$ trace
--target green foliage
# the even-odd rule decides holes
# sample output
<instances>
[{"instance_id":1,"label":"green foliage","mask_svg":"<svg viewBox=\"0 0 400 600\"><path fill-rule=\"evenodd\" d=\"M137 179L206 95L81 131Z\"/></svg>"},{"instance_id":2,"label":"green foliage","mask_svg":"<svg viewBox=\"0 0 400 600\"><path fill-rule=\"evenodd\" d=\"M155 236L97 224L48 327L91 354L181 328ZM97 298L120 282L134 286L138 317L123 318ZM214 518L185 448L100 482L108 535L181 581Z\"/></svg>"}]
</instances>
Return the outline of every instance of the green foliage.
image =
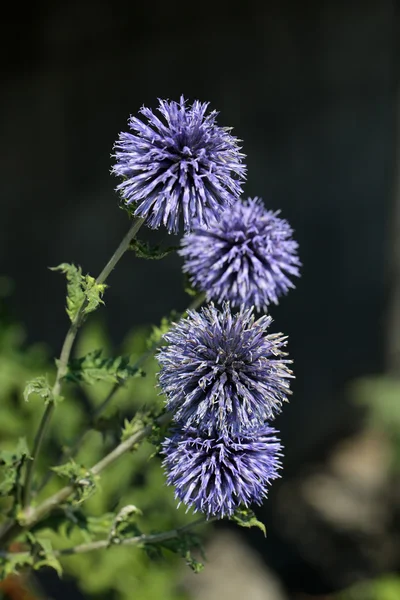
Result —
<instances>
[{"instance_id":1,"label":"green foliage","mask_svg":"<svg viewBox=\"0 0 400 600\"><path fill-rule=\"evenodd\" d=\"M31 394L35 394L40 396L44 401L45 405L46 405L52 402L59 402L63 400L62 396L58 395L54 395L51 387L46 376L39 376L32 380L27 383L23 393L24 400L27 402Z\"/></svg>"},{"instance_id":2,"label":"green foliage","mask_svg":"<svg viewBox=\"0 0 400 600\"><path fill-rule=\"evenodd\" d=\"M266 529L264 524L258 520L254 513L250 508L242 507L237 509L230 519L238 525L242 527L248 528L255 527L259 528L263 533L266 538Z\"/></svg>"},{"instance_id":3,"label":"green foliage","mask_svg":"<svg viewBox=\"0 0 400 600\"><path fill-rule=\"evenodd\" d=\"M12 553L6 558L0 555L0 580L9 575L18 573L24 567L29 567L38 570L44 567L53 568L61 578L63 570L61 565L55 554L50 540L46 538L37 538L32 533L27 533L25 542L26 550L27 551Z\"/></svg>"},{"instance_id":4,"label":"green foliage","mask_svg":"<svg viewBox=\"0 0 400 600\"><path fill-rule=\"evenodd\" d=\"M50 269L54 271L60 271L66 275L67 281L67 292L66 311L72 323L75 321L81 310L84 315L88 314L94 311L100 304L104 304L102 296L106 288L106 284L97 284L96 279L89 275L83 275L81 268L71 264L63 263Z\"/></svg>"},{"instance_id":5,"label":"green foliage","mask_svg":"<svg viewBox=\"0 0 400 600\"><path fill-rule=\"evenodd\" d=\"M75 493L73 497L68 502L73 505L80 504L87 500L91 495L95 493L98 478L93 476L93 474L86 468L77 464L72 458L68 462L60 466L52 467L52 470L58 475L68 480L68 483L74 487Z\"/></svg>"},{"instance_id":6,"label":"green foliage","mask_svg":"<svg viewBox=\"0 0 400 600\"><path fill-rule=\"evenodd\" d=\"M138 411L132 419L125 419L124 422L121 435L121 441L124 441L128 439L133 435L141 430L150 424L154 422L154 415L150 412Z\"/></svg>"},{"instance_id":7,"label":"green foliage","mask_svg":"<svg viewBox=\"0 0 400 600\"><path fill-rule=\"evenodd\" d=\"M26 536L30 551L31 558L33 559L33 568L37 570L43 567L49 567L54 569L60 577L62 574L62 568L60 563L54 553L50 539L35 537L32 533L28 533Z\"/></svg>"},{"instance_id":8,"label":"green foliage","mask_svg":"<svg viewBox=\"0 0 400 600\"><path fill-rule=\"evenodd\" d=\"M35 505L72 480L86 479L87 467L94 464L118 443L119 432L124 419L132 427L138 426L152 414L160 414L162 402L155 388L155 375L159 366L150 355L144 366L148 377L130 376L120 386L106 376L89 385L78 375L77 385L64 387L65 400L54 412L51 431L40 457L34 482ZM91 482L87 489L93 493L64 504L58 512L52 514L32 532L40 544L49 539L53 548L67 548L73 545L107 538L111 535L125 536L136 527L146 534L174 529L188 523L193 517L182 508L177 510L172 488L167 487L158 457L148 460L155 450L151 444L144 442L134 452L124 456L102 475L100 481ZM183 552L177 553L165 545L157 559L149 559L149 549L113 543L110 549L81 555L56 557L67 575L74 578L87 597L92 594L105 597L112 593L114 600L131 600L133 588L136 596L142 600L186 600L177 590L177 574ZM26 347L21 326L2 323L0 315L0 383L2 410L0 422L1 452L12 452L20 436L28 435L28 447L32 448L33 437L43 410L43 402L23 402L24 382L38 378L43 373L48 373L50 382L54 378L54 366L42 346ZM102 361L107 356L130 356L132 366L148 351L148 328L138 329L129 333L117 350L111 346L105 328L90 319L78 338L75 356L84 357L95 348L103 348ZM49 482L44 490L37 493L38 484L48 472L49 463L55 466L59 459L58 449L71 447L88 422L88 415L102 404L115 385L117 390L110 406L99 416L93 429L88 433L72 463L68 461ZM117 518L125 506L136 506L143 512L143 517L132 513L120 522ZM27 561L27 553L18 553L6 567L12 571ZM51 560L51 552L49 547L38 552L34 569L46 555ZM0 513L4 516L10 505L10 498L0 498ZM113 372L121 374L121 365Z\"/></svg>"},{"instance_id":9,"label":"green foliage","mask_svg":"<svg viewBox=\"0 0 400 600\"><path fill-rule=\"evenodd\" d=\"M154 557L158 552L160 557L162 554L162 550L166 549L182 557L194 573L198 573L202 571L204 567L203 563L193 556L193 551L197 551L204 560L205 557L203 547L199 538L195 533L185 532L180 534L175 538L146 547L150 557Z\"/></svg>"},{"instance_id":10,"label":"green foliage","mask_svg":"<svg viewBox=\"0 0 400 600\"><path fill-rule=\"evenodd\" d=\"M176 311L172 311L168 317L163 317L161 321L159 326L153 326L152 331L150 335L147 340L147 344L148 348L157 347L162 341L164 336L169 330L173 324L175 322L179 319L179 315Z\"/></svg>"},{"instance_id":11,"label":"green foliage","mask_svg":"<svg viewBox=\"0 0 400 600\"><path fill-rule=\"evenodd\" d=\"M177 250L180 246L170 246L162 249L160 245L151 246L148 242L144 242L137 239L133 239L130 244L130 249L134 251L137 257L146 259L155 260L159 260L163 258L169 254Z\"/></svg>"},{"instance_id":12,"label":"green foliage","mask_svg":"<svg viewBox=\"0 0 400 600\"><path fill-rule=\"evenodd\" d=\"M19 502L19 497L21 473L23 466L27 460L30 460L29 450L25 438L20 438L16 446L13 450L4 450L0 451L0 496L13 496L15 500L13 507Z\"/></svg>"},{"instance_id":13,"label":"green foliage","mask_svg":"<svg viewBox=\"0 0 400 600\"><path fill-rule=\"evenodd\" d=\"M65 376L66 379L77 383L84 382L91 385L99 381L122 384L130 377L145 376L144 372L140 369L129 365L130 357L118 356L115 358L106 358L102 356L102 349L89 352L85 357L72 359L68 365L68 370Z\"/></svg>"}]
</instances>

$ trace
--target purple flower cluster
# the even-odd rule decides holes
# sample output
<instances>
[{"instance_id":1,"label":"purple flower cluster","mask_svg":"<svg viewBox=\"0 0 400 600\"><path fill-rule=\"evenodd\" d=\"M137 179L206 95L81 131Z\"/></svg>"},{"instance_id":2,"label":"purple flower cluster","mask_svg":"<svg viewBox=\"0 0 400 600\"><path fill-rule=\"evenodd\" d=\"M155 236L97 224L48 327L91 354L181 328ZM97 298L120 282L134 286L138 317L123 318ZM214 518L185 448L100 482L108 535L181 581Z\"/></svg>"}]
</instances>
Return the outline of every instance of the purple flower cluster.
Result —
<instances>
[{"instance_id":1,"label":"purple flower cluster","mask_svg":"<svg viewBox=\"0 0 400 600\"><path fill-rule=\"evenodd\" d=\"M164 338L169 343L157 353L161 368L159 376L160 385L167 397L166 408L172 411L177 425L163 444L164 462L168 483L175 485L175 496L188 506L219 518L232 515L239 506L260 503L266 495L269 482L278 476L280 448L275 431L268 426L266 419L273 418L290 392L289 381L292 376L284 350L286 338L280 334L267 334L272 317L264 316L255 321L252 308L242 308L236 313L232 313L229 303L225 303L220 312L212 304L198 312L189 310L187 317L179 321Z\"/></svg>"},{"instance_id":2,"label":"purple flower cluster","mask_svg":"<svg viewBox=\"0 0 400 600\"><path fill-rule=\"evenodd\" d=\"M158 360L161 366L159 377L160 386L167 397L166 408L174 413L176 420L190 426L199 427L210 434L217 430L225 434L239 433L274 417L289 394L289 382L292 375L284 349L288 340L280 334L267 334L272 318L265 315L256 321L252 309L242 308L234 315L227 302L220 311L211 304L200 312L188 311L188 318L181 319L164 337L168 344L158 353Z\"/></svg>"},{"instance_id":3,"label":"purple flower cluster","mask_svg":"<svg viewBox=\"0 0 400 600\"><path fill-rule=\"evenodd\" d=\"M266 424L248 433L232 436L226 436L216 433L209 435L195 428L182 429L176 426L164 443L165 458L164 463L167 473L167 482L175 487L177 498L188 506L205 513L207 517L216 516L220 517L231 516L237 507L241 505L247 506L253 502L260 504L266 495L269 483L278 476L280 451L281 447L275 430Z\"/></svg>"},{"instance_id":4,"label":"purple flower cluster","mask_svg":"<svg viewBox=\"0 0 400 600\"><path fill-rule=\"evenodd\" d=\"M185 258L184 271L188 273L192 285L206 293L207 299L219 302L230 301L233 306L255 306L258 310L265 309L271 303L278 304L278 297L294 287L288 276L299 276L300 261L297 255L298 243L292 239L293 232L287 221L278 217L279 212L272 212L265 209L260 199L254 197L246 202L236 201L231 207L227 208L218 220L215 218L208 229L199 227L184 237L180 254Z\"/></svg>"},{"instance_id":5,"label":"purple flower cluster","mask_svg":"<svg viewBox=\"0 0 400 600\"><path fill-rule=\"evenodd\" d=\"M211 219L219 216L222 210L232 204L242 193L241 185L247 169L242 163L244 156L240 151L237 138L231 135L230 130L216 125L217 111L207 114L208 103L195 102L189 107L182 96L179 102L159 100L160 119L150 108L142 107L140 111L145 121L131 115L128 123L132 132L122 132L115 144L116 163L112 172L124 180L117 187L126 205L134 205L134 216L145 218L148 226L155 229L164 224L169 233L178 231L181 218L186 232L196 224L207 227Z\"/></svg>"},{"instance_id":6,"label":"purple flower cluster","mask_svg":"<svg viewBox=\"0 0 400 600\"><path fill-rule=\"evenodd\" d=\"M121 133L115 145L115 164L112 172L123 179L117 188L125 204L151 228L166 227L169 233L176 233L182 223L185 232L180 251L191 284L206 295L207 301L222 304L220 309L211 303L200 311L190 311L164 337L167 344L157 353L160 365L159 384L166 397L166 409L172 412L175 423L163 444L164 464L168 484L174 485L176 497L188 507L204 512L207 517L230 517L241 505L260 504L266 496L270 482L279 476L281 448L276 431L267 422L275 417L290 393L289 385L292 374L286 352L286 336L268 333L272 318L264 315L257 319L253 312L264 310L295 286L291 278L299 276L300 261L290 225L276 213L265 209L260 199L240 200L246 172L239 142L229 130L216 125L216 111L207 113L208 104L196 101L190 106L182 96L179 102L159 100L159 116L145 106L140 110L141 118L131 117L129 121L130 132Z\"/></svg>"}]
</instances>

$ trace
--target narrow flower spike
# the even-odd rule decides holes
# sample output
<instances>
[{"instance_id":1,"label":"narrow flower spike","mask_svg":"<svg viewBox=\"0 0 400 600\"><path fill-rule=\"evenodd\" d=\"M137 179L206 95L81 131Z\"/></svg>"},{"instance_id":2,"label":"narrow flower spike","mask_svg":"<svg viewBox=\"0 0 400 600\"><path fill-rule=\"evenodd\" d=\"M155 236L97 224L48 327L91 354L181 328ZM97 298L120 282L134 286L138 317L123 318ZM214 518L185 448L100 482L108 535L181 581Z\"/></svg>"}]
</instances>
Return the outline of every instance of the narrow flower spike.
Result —
<instances>
[{"instance_id":1,"label":"narrow flower spike","mask_svg":"<svg viewBox=\"0 0 400 600\"><path fill-rule=\"evenodd\" d=\"M222 217L211 224L208 230L199 227L183 238L180 254L185 258L184 271L188 273L192 284L206 293L208 301L212 300L221 302L229 300L233 306L254 306L259 310L266 309L270 303L278 303L278 297L295 287L288 276L299 276L300 261L297 255L298 244L292 238L292 230L287 221L278 217L279 212L266 211L260 199L254 198L245 202L237 201L223 212Z\"/></svg>"},{"instance_id":2,"label":"narrow flower spike","mask_svg":"<svg viewBox=\"0 0 400 600\"><path fill-rule=\"evenodd\" d=\"M217 111L205 115L209 104L196 101L189 107L182 95L180 102L160 100L158 109L163 119L159 119L149 108L143 107L139 110L146 122L131 116L128 122L133 133L123 131L114 145L116 162L112 172L124 179L117 187L126 205L134 204L134 216L145 218L148 226L155 229L164 224L169 233L178 231L181 218L186 232L191 230L195 223L207 227L212 217L217 217L221 210L232 204L242 191L241 184L247 170L242 163L244 156L240 151L237 138L230 134L230 128L223 128L216 125Z\"/></svg>"},{"instance_id":3,"label":"narrow flower spike","mask_svg":"<svg viewBox=\"0 0 400 600\"><path fill-rule=\"evenodd\" d=\"M236 433L260 425L267 419L273 418L289 394L289 379L293 376L287 365L291 361L284 358L286 354L283 350L286 344L286 337L281 334L266 334L272 318L265 315L255 321L252 309L241 308L238 313L233 314L227 302L219 312L212 304L200 312L188 311L188 317L180 320L164 337L168 344L160 349L157 357L160 364L159 383L167 398L166 407L174 413L174 418L184 426L196 426L209 433L217 429L223 433L230 432Z\"/></svg>"},{"instance_id":4,"label":"narrow flower spike","mask_svg":"<svg viewBox=\"0 0 400 600\"><path fill-rule=\"evenodd\" d=\"M279 476L281 446L274 429L265 424L256 430L233 437L218 435L208 436L194 428L184 429L177 427L173 429L170 435L163 443L162 452L165 456L163 463L167 476L167 483L175 487L175 497L190 508L205 513L209 517L221 518L232 515L240 505L261 504L267 493L270 482Z\"/></svg>"}]
</instances>

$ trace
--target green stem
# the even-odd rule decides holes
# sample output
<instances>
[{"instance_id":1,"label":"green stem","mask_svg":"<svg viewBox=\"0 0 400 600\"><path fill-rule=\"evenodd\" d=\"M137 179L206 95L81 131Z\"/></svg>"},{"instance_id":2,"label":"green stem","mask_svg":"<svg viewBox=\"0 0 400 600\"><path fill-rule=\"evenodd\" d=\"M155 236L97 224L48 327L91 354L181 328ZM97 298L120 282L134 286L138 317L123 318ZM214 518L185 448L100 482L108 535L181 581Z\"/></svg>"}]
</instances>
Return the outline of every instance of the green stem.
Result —
<instances>
[{"instance_id":1,"label":"green stem","mask_svg":"<svg viewBox=\"0 0 400 600\"><path fill-rule=\"evenodd\" d=\"M32 457L27 466L22 499L24 508L28 507L31 497L31 491L33 475L36 465L39 453L55 407L54 400L47 404L38 428L34 441L32 453ZM83 321L86 303L83 302L74 320L71 324L64 341L60 355L55 382L52 391L52 395L53 399L59 395L61 390L61 381L67 371L70 354L78 331ZM132 240L136 235L145 220L140 218L134 220L127 234L126 234L111 258L99 275L96 280L96 284L103 284L109 275L123 255L127 251Z\"/></svg>"},{"instance_id":2,"label":"green stem","mask_svg":"<svg viewBox=\"0 0 400 600\"><path fill-rule=\"evenodd\" d=\"M103 284L107 279L111 272L124 254L129 248L130 244L137 234L139 230L144 223L145 219L141 218L135 218L129 230L112 256L97 278L96 281L97 284Z\"/></svg>"},{"instance_id":3,"label":"green stem","mask_svg":"<svg viewBox=\"0 0 400 600\"><path fill-rule=\"evenodd\" d=\"M156 544L180 537L184 533L198 526L207 522L203 517L185 526L179 528L156 534L146 535L142 535L123 539L119 541L118 545L137 545ZM109 540L100 540L85 544L82 544L56 552L56 556L61 556L85 553L90 551L103 549L107 548L111 545Z\"/></svg>"},{"instance_id":4,"label":"green stem","mask_svg":"<svg viewBox=\"0 0 400 600\"><path fill-rule=\"evenodd\" d=\"M84 553L109 548L114 545L123 546L141 546L160 543L179 537L184 533L200 525L213 521L215 519L208 519L201 518L179 528L155 534L136 536L119 540L117 544L112 542L108 539L95 541L78 545L68 548L54 551L55 557L59 557ZM14 559L18 557L22 558L30 555L26 552L13 553L5 552L0 552L0 557L5 558Z\"/></svg>"}]
</instances>

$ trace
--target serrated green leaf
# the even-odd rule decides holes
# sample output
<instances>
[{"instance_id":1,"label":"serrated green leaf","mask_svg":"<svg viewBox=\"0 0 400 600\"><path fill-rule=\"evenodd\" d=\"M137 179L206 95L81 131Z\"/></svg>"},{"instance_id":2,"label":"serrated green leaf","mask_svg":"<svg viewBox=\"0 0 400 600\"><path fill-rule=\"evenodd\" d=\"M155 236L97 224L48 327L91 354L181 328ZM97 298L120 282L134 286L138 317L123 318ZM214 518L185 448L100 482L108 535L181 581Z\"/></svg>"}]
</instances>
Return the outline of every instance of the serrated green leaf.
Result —
<instances>
[{"instance_id":1,"label":"serrated green leaf","mask_svg":"<svg viewBox=\"0 0 400 600\"><path fill-rule=\"evenodd\" d=\"M56 271L60 271L66 275L67 281L67 289L66 312L73 323L82 309L82 314L88 314L96 309L100 304L104 304L102 296L107 286L104 284L98 284L93 276L87 275L82 275L82 269L72 264L62 263L56 267L52 267L51 270Z\"/></svg>"},{"instance_id":2,"label":"serrated green leaf","mask_svg":"<svg viewBox=\"0 0 400 600\"><path fill-rule=\"evenodd\" d=\"M26 461L31 459L25 438L20 438L15 449L11 451L1 451L0 454L1 480L0 485L0 496L14 496L18 502L18 491L20 487L21 470Z\"/></svg>"},{"instance_id":3,"label":"serrated green leaf","mask_svg":"<svg viewBox=\"0 0 400 600\"><path fill-rule=\"evenodd\" d=\"M86 275L83 280L82 286L86 300L86 304L84 310L84 314L88 314L96 309L100 304L105 304L101 297L104 293L107 286L104 284L97 284L96 279L90 276L91 275Z\"/></svg>"},{"instance_id":4,"label":"serrated green leaf","mask_svg":"<svg viewBox=\"0 0 400 600\"><path fill-rule=\"evenodd\" d=\"M40 376L28 382L27 383L23 393L24 399L27 403L31 394L36 394L40 396L44 401L46 405L52 402L59 402L63 399L61 395L54 396L52 389L47 379L48 378L44 376Z\"/></svg>"},{"instance_id":5,"label":"serrated green leaf","mask_svg":"<svg viewBox=\"0 0 400 600\"><path fill-rule=\"evenodd\" d=\"M34 563L33 566L35 570L39 570L41 568L46 567L54 569L57 573L60 578L62 576L63 570L61 565L58 559L55 555L50 540L46 538L36 538L36 543L38 546L37 558Z\"/></svg>"},{"instance_id":6,"label":"serrated green leaf","mask_svg":"<svg viewBox=\"0 0 400 600\"><path fill-rule=\"evenodd\" d=\"M80 267L76 267L74 264L63 263L55 267L49 268L53 271L60 271L66 275L67 283L67 290L66 311L72 323L79 312L79 311L85 299L85 295L82 286L82 272Z\"/></svg>"},{"instance_id":7,"label":"serrated green leaf","mask_svg":"<svg viewBox=\"0 0 400 600\"><path fill-rule=\"evenodd\" d=\"M12 495L16 482L16 478L15 473L10 470L8 470L3 473L2 480L0 483L0 496L6 497Z\"/></svg>"},{"instance_id":8,"label":"serrated green leaf","mask_svg":"<svg viewBox=\"0 0 400 600\"><path fill-rule=\"evenodd\" d=\"M26 438L19 438L16 448L13 450L4 450L0 451L0 466L10 467L19 464L22 458L30 457L28 447L26 442Z\"/></svg>"},{"instance_id":9,"label":"serrated green leaf","mask_svg":"<svg viewBox=\"0 0 400 600\"><path fill-rule=\"evenodd\" d=\"M230 519L238 525L242 527L248 528L255 527L259 528L263 533L266 538L266 528L264 524L258 520L253 511L248 508L244 507L236 510L232 517Z\"/></svg>"},{"instance_id":10,"label":"serrated green leaf","mask_svg":"<svg viewBox=\"0 0 400 600\"><path fill-rule=\"evenodd\" d=\"M185 532L178 536L178 537L151 545L153 552L158 548L159 550L166 549L175 553L182 557L193 572L198 573L202 571L205 565L192 555L193 550L197 551L203 559L205 558L204 551L200 538L195 534L191 532Z\"/></svg>"},{"instance_id":11,"label":"serrated green leaf","mask_svg":"<svg viewBox=\"0 0 400 600\"><path fill-rule=\"evenodd\" d=\"M130 358L125 356L106 358L102 356L102 349L90 352L86 356L76 359L71 360L68 365L68 370L65 379L75 382L84 382L91 385L100 381L121 384L125 382L128 378L141 377L146 374L140 369L129 365Z\"/></svg>"},{"instance_id":12,"label":"serrated green leaf","mask_svg":"<svg viewBox=\"0 0 400 600\"><path fill-rule=\"evenodd\" d=\"M192 571L196 574L200 573L204 568L204 564L193 557L190 552L187 552L183 558L184 558L187 565Z\"/></svg>"},{"instance_id":13,"label":"serrated green leaf","mask_svg":"<svg viewBox=\"0 0 400 600\"><path fill-rule=\"evenodd\" d=\"M78 531L87 543L99 537L105 538L108 535L112 526L115 517L115 513L105 513L98 517L90 516L86 515L81 506L76 505L66 505L62 507L56 512L49 515L34 527L30 530L33 533L47 529L57 532L63 536L70 537Z\"/></svg>"},{"instance_id":14,"label":"serrated green leaf","mask_svg":"<svg viewBox=\"0 0 400 600\"><path fill-rule=\"evenodd\" d=\"M163 249L160 245L152 246L147 242L144 242L134 238L130 244L130 249L133 250L138 258L141 258L153 260L159 260L163 258L169 254L177 250L180 246L170 246Z\"/></svg>"},{"instance_id":15,"label":"serrated green leaf","mask_svg":"<svg viewBox=\"0 0 400 600\"><path fill-rule=\"evenodd\" d=\"M70 484L74 486L75 490L75 495L71 501L72 505L76 505L82 503L95 493L97 486L97 481L99 478L94 476L90 471L81 465L78 464L72 459L65 464L57 466L51 468L55 473L61 477L68 479Z\"/></svg>"},{"instance_id":16,"label":"serrated green leaf","mask_svg":"<svg viewBox=\"0 0 400 600\"><path fill-rule=\"evenodd\" d=\"M155 418L151 411L147 412L141 411L136 413L136 414L131 420L127 419L124 420L124 423L121 436L121 441L125 441L133 435L151 423L153 423ZM134 446L133 450L136 448Z\"/></svg>"},{"instance_id":17,"label":"serrated green leaf","mask_svg":"<svg viewBox=\"0 0 400 600\"><path fill-rule=\"evenodd\" d=\"M58 559L54 553L51 542L48 538L39 538L35 536L30 532L28 532L26 537L30 548L30 554L33 560L31 564L35 570L45 567L49 567L55 570L61 578L62 573L62 567Z\"/></svg>"},{"instance_id":18,"label":"serrated green leaf","mask_svg":"<svg viewBox=\"0 0 400 600\"><path fill-rule=\"evenodd\" d=\"M7 576L12 575L18 574L22 568L27 567L33 567L34 562L34 558L27 553L10 553L5 557L0 555L0 581L3 581Z\"/></svg>"}]
</instances>

